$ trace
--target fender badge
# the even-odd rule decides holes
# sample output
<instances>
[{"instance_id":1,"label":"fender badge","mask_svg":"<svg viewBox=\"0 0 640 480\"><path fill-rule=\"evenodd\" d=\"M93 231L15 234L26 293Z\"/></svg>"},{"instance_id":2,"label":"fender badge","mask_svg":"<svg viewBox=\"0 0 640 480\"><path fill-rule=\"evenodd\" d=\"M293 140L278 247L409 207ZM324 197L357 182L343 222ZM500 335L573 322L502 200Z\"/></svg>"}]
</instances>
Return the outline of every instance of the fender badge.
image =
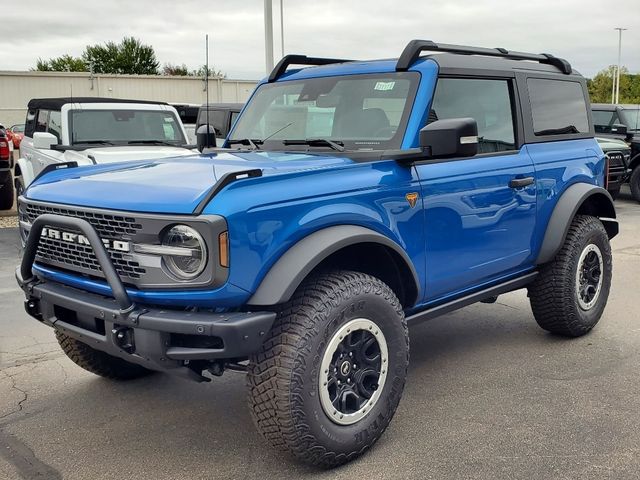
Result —
<instances>
[{"instance_id":1,"label":"fender badge","mask_svg":"<svg viewBox=\"0 0 640 480\"><path fill-rule=\"evenodd\" d=\"M417 192L406 193L405 197L411 208L414 208L416 204L418 197L419 196Z\"/></svg>"}]
</instances>

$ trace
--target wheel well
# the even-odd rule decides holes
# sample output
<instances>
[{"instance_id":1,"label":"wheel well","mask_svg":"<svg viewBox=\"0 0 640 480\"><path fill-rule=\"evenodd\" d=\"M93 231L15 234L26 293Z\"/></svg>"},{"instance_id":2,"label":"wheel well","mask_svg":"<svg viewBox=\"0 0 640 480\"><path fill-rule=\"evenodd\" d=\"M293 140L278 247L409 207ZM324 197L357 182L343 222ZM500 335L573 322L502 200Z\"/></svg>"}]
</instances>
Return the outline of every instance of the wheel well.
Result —
<instances>
[{"instance_id":1,"label":"wheel well","mask_svg":"<svg viewBox=\"0 0 640 480\"><path fill-rule=\"evenodd\" d=\"M412 307L417 301L418 290L411 271L399 254L392 249L384 245L373 243L357 243L343 248L333 253L317 265L313 271L332 269L342 269L356 271L374 276L387 284L395 293L404 308Z\"/></svg>"}]
</instances>

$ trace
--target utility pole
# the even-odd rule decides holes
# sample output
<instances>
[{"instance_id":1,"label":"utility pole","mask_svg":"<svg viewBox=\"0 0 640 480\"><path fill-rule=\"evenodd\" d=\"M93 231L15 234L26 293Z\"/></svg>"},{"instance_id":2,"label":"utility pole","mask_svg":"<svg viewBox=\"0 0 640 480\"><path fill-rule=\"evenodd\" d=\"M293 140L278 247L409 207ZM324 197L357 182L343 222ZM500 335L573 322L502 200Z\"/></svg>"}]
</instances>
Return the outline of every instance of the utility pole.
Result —
<instances>
[{"instance_id":1,"label":"utility pole","mask_svg":"<svg viewBox=\"0 0 640 480\"><path fill-rule=\"evenodd\" d=\"M280 0L280 12L281 42L281 53L283 58L285 56L284 41L284 22L283 5L283 1L285 0Z\"/></svg>"},{"instance_id":2,"label":"utility pole","mask_svg":"<svg viewBox=\"0 0 640 480\"><path fill-rule=\"evenodd\" d=\"M273 70L274 66L273 41L273 29L272 6L272 0L264 0L264 18L265 40L265 63L267 76Z\"/></svg>"},{"instance_id":3,"label":"utility pole","mask_svg":"<svg viewBox=\"0 0 640 480\"><path fill-rule=\"evenodd\" d=\"M618 30L619 35L618 54L618 59L616 72L615 89L615 103L619 103L620 78L621 58L621 46L622 32L628 29L625 28L616 27L615 30Z\"/></svg>"}]
</instances>

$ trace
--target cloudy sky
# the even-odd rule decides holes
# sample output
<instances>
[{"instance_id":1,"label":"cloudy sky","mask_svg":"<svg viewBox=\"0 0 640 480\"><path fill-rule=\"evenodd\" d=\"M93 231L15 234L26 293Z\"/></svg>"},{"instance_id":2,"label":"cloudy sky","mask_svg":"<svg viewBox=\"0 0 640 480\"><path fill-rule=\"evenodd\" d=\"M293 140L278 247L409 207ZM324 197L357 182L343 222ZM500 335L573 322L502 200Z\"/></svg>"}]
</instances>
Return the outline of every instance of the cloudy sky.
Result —
<instances>
[{"instance_id":1,"label":"cloudy sky","mask_svg":"<svg viewBox=\"0 0 640 480\"><path fill-rule=\"evenodd\" d=\"M633 73L640 73L640 0L284 0L285 52L321 56L363 59L397 57L407 42L414 38L430 39L439 42L495 47L534 52L545 52L566 58L587 77L617 61L617 34L613 27L624 27L622 63ZM211 63L231 78L256 79L264 75L265 67L264 47L263 0L60 0L20 0L11 2L0 17L0 70L25 70L33 67L38 57L47 58L68 53L78 56L87 44L100 43L132 35L153 46L160 63L186 64L194 68L204 63L204 34L210 34ZM275 58L281 58L279 0L274 0Z\"/></svg>"}]
</instances>

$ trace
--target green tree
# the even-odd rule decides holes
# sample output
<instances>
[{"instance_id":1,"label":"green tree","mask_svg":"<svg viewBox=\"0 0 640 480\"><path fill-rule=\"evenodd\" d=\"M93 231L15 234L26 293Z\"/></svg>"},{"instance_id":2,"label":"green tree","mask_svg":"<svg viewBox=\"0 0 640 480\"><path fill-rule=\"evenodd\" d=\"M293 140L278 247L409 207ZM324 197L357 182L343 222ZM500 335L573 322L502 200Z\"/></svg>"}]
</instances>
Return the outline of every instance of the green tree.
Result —
<instances>
[{"instance_id":1,"label":"green tree","mask_svg":"<svg viewBox=\"0 0 640 480\"><path fill-rule=\"evenodd\" d=\"M187 76L191 75L191 71L189 69L185 64L179 65L175 65L168 63L163 66L162 72L163 75L172 76Z\"/></svg>"},{"instance_id":2,"label":"green tree","mask_svg":"<svg viewBox=\"0 0 640 480\"><path fill-rule=\"evenodd\" d=\"M155 52L152 46L143 44L140 40L133 37L126 37L118 44L112 41L108 42L103 45L90 45L86 47L82 55L84 62L93 62L93 71L97 73L155 75L159 73L159 63L156 58Z\"/></svg>"},{"instance_id":3,"label":"green tree","mask_svg":"<svg viewBox=\"0 0 640 480\"><path fill-rule=\"evenodd\" d=\"M81 72L88 71L87 66L82 58L78 57L74 57L68 54L66 54L59 57L52 58L48 60L45 60L38 58L35 70L40 71L58 71Z\"/></svg>"},{"instance_id":4,"label":"green tree","mask_svg":"<svg viewBox=\"0 0 640 480\"><path fill-rule=\"evenodd\" d=\"M225 79L228 75L221 70L217 70L213 67L209 66L209 78L220 78ZM206 66L205 64L199 68L191 72L191 75L205 78Z\"/></svg>"},{"instance_id":5,"label":"green tree","mask_svg":"<svg viewBox=\"0 0 640 480\"><path fill-rule=\"evenodd\" d=\"M607 68L597 73L593 78L587 81L591 103L610 103L612 98L613 81L613 77L616 67L612 65ZM630 74L627 68L622 65L620 79L620 92L619 97L620 103L631 103L635 104L640 103L640 74Z\"/></svg>"}]
</instances>

